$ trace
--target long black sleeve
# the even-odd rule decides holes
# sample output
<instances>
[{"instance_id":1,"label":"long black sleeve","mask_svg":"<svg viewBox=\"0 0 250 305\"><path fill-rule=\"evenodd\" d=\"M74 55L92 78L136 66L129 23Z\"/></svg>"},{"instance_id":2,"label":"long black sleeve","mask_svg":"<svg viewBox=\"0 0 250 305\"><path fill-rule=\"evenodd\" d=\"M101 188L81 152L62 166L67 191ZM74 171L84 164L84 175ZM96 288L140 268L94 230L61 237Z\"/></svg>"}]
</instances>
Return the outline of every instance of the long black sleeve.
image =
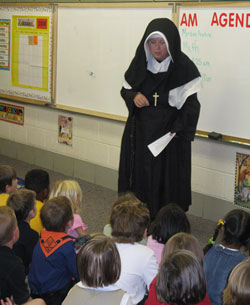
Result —
<instances>
[{"instance_id":1,"label":"long black sleeve","mask_svg":"<svg viewBox=\"0 0 250 305\"><path fill-rule=\"evenodd\" d=\"M198 121L200 110L200 104L197 98L197 94L192 94L194 95L189 96L180 110L177 118L173 124L171 130L172 133L176 133L181 137L182 137L187 140L192 141L194 138Z\"/></svg>"},{"instance_id":2,"label":"long black sleeve","mask_svg":"<svg viewBox=\"0 0 250 305\"><path fill-rule=\"evenodd\" d=\"M131 115L136 107L134 103L134 99L138 92L136 90L130 89L125 89L123 86L121 90L121 95L125 102L129 112Z\"/></svg>"}]
</instances>

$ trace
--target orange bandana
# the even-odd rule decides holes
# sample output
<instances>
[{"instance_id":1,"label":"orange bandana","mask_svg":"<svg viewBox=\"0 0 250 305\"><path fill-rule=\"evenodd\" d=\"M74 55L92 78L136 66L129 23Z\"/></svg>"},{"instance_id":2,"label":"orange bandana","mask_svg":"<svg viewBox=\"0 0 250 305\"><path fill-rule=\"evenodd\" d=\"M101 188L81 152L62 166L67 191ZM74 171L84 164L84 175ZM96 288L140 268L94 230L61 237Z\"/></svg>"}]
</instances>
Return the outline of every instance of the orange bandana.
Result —
<instances>
[{"instance_id":1,"label":"orange bandana","mask_svg":"<svg viewBox=\"0 0 250 305\"><path fill-rule=\"evenodd\" d=\"M55 232L44 230L41 231L40 246L45 256L47 257L53 253L60 247L64 244L73 239L65 233L59 232Z\"/></svg>"}]
</instances>

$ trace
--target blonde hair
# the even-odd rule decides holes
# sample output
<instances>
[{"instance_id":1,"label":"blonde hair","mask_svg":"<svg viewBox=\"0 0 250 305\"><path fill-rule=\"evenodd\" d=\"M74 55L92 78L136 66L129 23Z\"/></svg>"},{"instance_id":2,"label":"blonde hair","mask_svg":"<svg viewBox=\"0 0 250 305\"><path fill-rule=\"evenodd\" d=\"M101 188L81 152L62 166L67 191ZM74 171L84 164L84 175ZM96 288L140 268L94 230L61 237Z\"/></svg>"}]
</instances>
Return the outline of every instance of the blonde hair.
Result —
<instances>
[{"instance_id":1,"label":"blonde hair","mask_svg":"<svg viewBox=\"0 0 250 305\"><path fill-rule=\"evenodd\" d=\"M239 263L232 271L229 277L227 286L225 290L224 289L223 300L223 304L226 305L249 305L250 303L250 288L249 290L250 284L250 261L244 261L240 263Z\"/></svg>"},{"instance_id":2,"label":"blonde hair","mask_svg":"<svg viewBox=\"0 0 250 305\"><path fill-rule=\"evenodd\" d=\"M10 241L11 241L13 234L14 231L17 226L17 222L16 217L14 211L10 207L6 206L1 206L0 209L0 245L2 246L6 244Z\"/></svg>"},{"instance_id":3,"label":"blonde hair","mask_svg":"<svg viewBox=\"0 0 250 305\"><path fill-rule=\"evenodd\" d=\"M65 180L61 181L57 181L54 185L51 191L49 198L50 199L60 196L64 196L68 198L71 202L72 207L74 214L75 212L76 214L79 209L80 202L82 201L82 191L78 182L74 180Z\"/></svg>"}]
</instances>

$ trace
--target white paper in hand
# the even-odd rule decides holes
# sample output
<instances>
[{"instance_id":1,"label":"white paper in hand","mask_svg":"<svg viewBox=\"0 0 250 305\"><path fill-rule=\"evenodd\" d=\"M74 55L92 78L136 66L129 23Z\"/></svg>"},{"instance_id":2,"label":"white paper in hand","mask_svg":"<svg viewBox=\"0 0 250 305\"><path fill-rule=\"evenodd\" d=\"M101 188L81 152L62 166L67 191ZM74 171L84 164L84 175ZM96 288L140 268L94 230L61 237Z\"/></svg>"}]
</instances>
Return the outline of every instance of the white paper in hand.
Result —
<instances>
[{"instance_id":1,"label":"white paper in hand","mask_svg":"<svg viewBox=\"0 0 250 305\"><path fill-rule=\"evenodd\" d=\"M150 144L148 146L149 149L154 156L155 157L157 157L164 149L169 143L175 135L175 133L172 134L169 132L163 136Z\"/></svg>"}]
</instances>

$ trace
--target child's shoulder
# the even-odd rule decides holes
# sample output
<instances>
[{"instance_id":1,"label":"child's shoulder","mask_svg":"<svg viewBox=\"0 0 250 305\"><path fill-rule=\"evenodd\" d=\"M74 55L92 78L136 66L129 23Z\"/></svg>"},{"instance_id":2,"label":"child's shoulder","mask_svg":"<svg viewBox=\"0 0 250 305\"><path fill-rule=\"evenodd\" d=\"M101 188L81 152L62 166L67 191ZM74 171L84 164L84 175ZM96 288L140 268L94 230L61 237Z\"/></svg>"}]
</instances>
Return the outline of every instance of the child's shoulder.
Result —
<instances>
[{"instance_id":1,"label":"child's shoulder","mask_svg":"<svg viewBox=\"0 0 250 305\"><path fill-rule=\"evenodd\" d=\"M75 213L74 212L73 218L74 216L74 223L75 221L82 222L82 218L79 214Z\"/></svg>"},{"instance_id":2,"label":"child's shoulder","mask_svg":"<svg viewBox=\"0 0 250 305\"><path fill-rule=\"evenodd\" d=\"M42 201L38 200L35 201L36 205L37 212L39 212L43 206L44 205Z\"/></svg>"},{"instance_id":3,"label":"child's shoulder","mask_svg":"<svg viewBox=\"0 0 250 305\"><path fill-rule=\"evenodd\" d=\"M36 246L35 251L42 251L46 257L48 257L53 254L57 255L64 255L64 256L76 254L72 238L66 234L62 232L51 232L44 230L43 229L39 242Z\"/></svg>"},{"instance_id":4,"label":"child's shoulder","mask_svg":"<svg viewBox=\"0 0 250 305\"><path fill-rule=\"evenodd\" d=\"M8 270L8 274L10 274L17 269L18 269L22 268L24 273L24 268L22 260L17 256L15 255L14 251L10 248L6 246L0 246L0 264L1 274L5 269Z\"/></svg>"},{"instance_id":5,"label":"child's shoulder","mask_svg":"<svg viewBox=\"0 0 250 305\"><path fill-rule=\"evenodd\" d=\"M23 237L25 238L27 243L32 240L36 239L37 241L39 238L39 234L29 226L31 225L24 221L18 221L18 225L20 234L19 240L20 239Z\"/></svg>"},{"instance_id":6,"label":"child's shoulder","mask_svg":"<svg viewBox=\"0 0 250 305\"><path fill-rule=\"evenodd\" d=\"M0 206L5 206L9 197L9 194L7 193L1 193L0 196Z\"/></svg>"},{"instance_id":7,"label":"child's shoulder","mask_svg":"<svg viewBox=\"0 0 250 305\"><path fill-rule=\"evenodd\" d=\"M130 244L128 243L116 243L118 250L118 251L125 252L129 254L134 255L138 254L148 256L154 255L154 254L153 250L152 250L146 246L139 243Z\"/></svg>"},{"instance_id":8,"label":"child's shoulder","mask_svg":"<svg viewBox=\"0 0 250 305\"><path fill-rule=\"evenodd\" d=\"M248 259L247 258L247 257L244 253L239 250L231 249L232 248L227 248L220 244L215 244L209 249L204 258L206 263L207 260L215 259L216 260L220 259L224 260L227 256L231 261L234 260L240 261Z\"/></svg>"}]
</instances>

